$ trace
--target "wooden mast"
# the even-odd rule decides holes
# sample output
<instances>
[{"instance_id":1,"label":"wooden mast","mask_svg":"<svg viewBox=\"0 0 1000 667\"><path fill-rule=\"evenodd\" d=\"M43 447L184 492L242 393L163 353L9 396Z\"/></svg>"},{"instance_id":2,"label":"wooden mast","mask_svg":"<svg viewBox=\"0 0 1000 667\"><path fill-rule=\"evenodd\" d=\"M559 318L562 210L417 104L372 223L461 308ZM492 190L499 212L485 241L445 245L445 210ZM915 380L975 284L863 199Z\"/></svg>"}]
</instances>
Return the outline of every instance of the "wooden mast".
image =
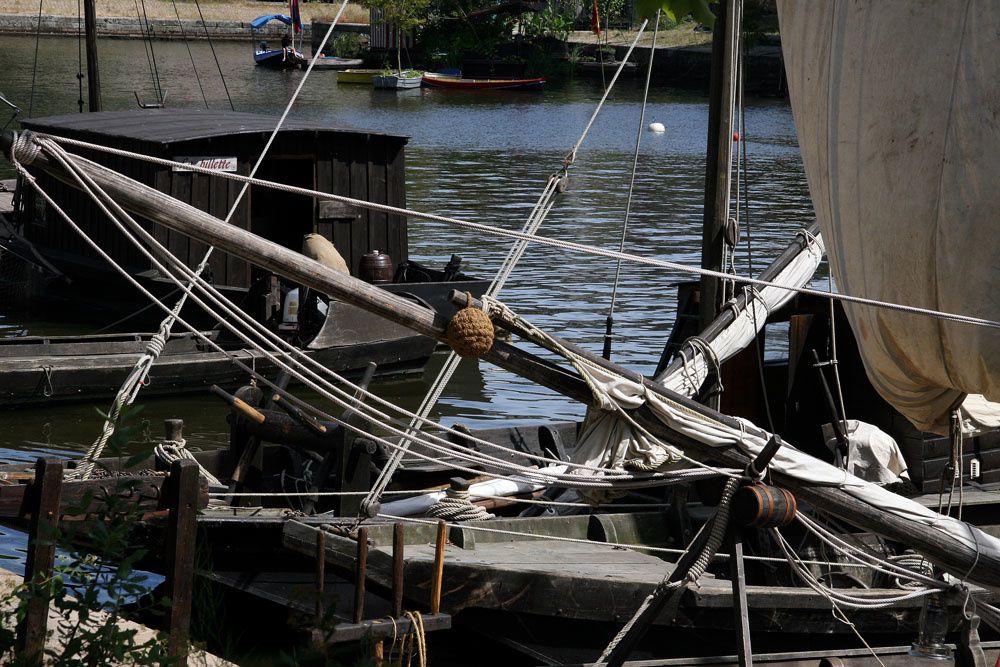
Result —
<instances>
[{"instance_id":1,"label":"wooden mast","mask_svg":"<svg viewBox=\"0 0 1000 667\"><path fill-rule=\"evenodd\" d=\"M724 270L723 262L726 226L728 222L730 203L730 174L733 146L732 132L736 92L736 66L738 54L738 40L741 21L741 0L726 0L720 2L713 33L705 191L704 195L702 268L718 271ZM700 292L700 329L704 330L717 316L723 302L719 278L702 276Z\"/></svg>"},{"instance_id":2,"label":"wooden mast","mask_svg":"<svg viewBox=\"0 0 1000 667\"><path fill-rule=\"evenodd\" d=\"M168 195L87 160L76 157L77 165L126 210L253 262L288 279L373 312L438 340L446 340L444 318L437 312L335 270L174 199ZM917 520L891 516L836 487L818 486L775 472L774 481L796 492L797 497L851 524L891 539L903 541L954 575L982 585L1000 589L1000 554L984 533L976 551ZM579 374L498 340L482 358L588 405L594 398ZM632 414L649 431L699 457L737 467L745 467L750 459L736 448L716 447L694 439L664 425L644 406ZM27 150L26 141L12 146L14 134L0 134L0 147L9 157L15 149L22 164L42 170L76 187L75 181L44 154ZM742 423L643 378L645 389L706 417L736 428ZM562 340L560 344L625 377L634 377L635 373ZM742 428L759 435L764 433L744 423Z\"/></svg>"},{"instance_id":3,"label":"wooden mast","mask_svg":"<svg viewBox=\"0 0 1000 667\"><path fill-rule=\"evenodd\" d=\"M97 50L96 15L95 0L84 0L85 28L87 64L88 74L88 91L89 111L98 112L102 110Z\"/></svg>"}]
</instances>

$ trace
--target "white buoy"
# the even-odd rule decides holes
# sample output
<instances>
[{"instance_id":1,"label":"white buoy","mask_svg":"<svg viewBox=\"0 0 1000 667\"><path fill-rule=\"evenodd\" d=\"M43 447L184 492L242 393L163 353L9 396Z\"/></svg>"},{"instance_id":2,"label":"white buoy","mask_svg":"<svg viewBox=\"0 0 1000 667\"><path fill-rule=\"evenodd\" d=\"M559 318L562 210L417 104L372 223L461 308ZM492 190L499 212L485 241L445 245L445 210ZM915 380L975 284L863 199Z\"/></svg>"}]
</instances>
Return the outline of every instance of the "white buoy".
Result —
<instances>
[{"instance_id":1,"label":"white buoy","mask_svg":"<svg viewBox=\"0 0 1000 667\"><path fill-rule=\"evenodd\" d=\"M661 133L665 132L665 127L662 123L658 122L651 122L648 127L649 131L656 133Z\"/></svg>"}]
</instances>

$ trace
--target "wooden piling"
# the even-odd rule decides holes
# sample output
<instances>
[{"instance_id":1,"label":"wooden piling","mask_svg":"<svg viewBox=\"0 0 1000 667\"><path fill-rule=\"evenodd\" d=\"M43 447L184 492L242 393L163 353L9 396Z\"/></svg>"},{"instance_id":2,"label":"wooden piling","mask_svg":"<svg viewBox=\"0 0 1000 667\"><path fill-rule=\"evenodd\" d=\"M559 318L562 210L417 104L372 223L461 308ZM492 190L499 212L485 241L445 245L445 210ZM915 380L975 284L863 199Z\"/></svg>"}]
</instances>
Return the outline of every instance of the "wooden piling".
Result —
<instances>
[{"instance_id":1,"label":"wooden piling","mask_svg":"<svg viewBox=\"0 0 1000 667\"><path fill-rule=\"evenodd\" d=\"M361 623L363 618L366 582L367 576L368 534L368 528L363 526L358 529L357 557L355 575L355 592L353 614L353 623Z\"/></svg>"},{"instance_id":2,"label":"wooden piling","mask_svg":"<svg viewBox=\"0 0 1000 667\"><path fill-rule=\"evenodd\" d=\"M438 520L437 529L433 570L433 575L431 587L431 593L430 608L431 614L436 614L440 613L440 607L442 590L444 558L447 532L447 523L443 520Z\"/></svg>"},{"instance_id":3,"label":"wooden piling","mask_svg":"<svg viewBox=\"0 0 1000 667\"><path fill-rule=\"evenodd\" d=\"M17 628L16 635L17 650L28 664L40 663L43 655L50 598L46 584L51 575L55 551L53 539L59 518L59 509L64 465L62 461L54 458L43 458L36 461L34 480L31 484L29 504L31 514L24 580L26 584L35 584L37 587L27 601L25 616Z\"/></svg>"},{"instance_id":4,"label":"wooden piling","mask_svg":"<svg viewBox=\"0 0 1000 667\"><path fill-rule=\"evenodd\" d=\"M171 603L167 622L168 640L168 655L179 665L187 665L192 602L197 523L196 519L199 482L199 467L196 461L178 459L171 464L166 500L169 512L166 542L166 589Z\"/></svg>"},{"instance_id":5,"label":"wooden piling","mask_svg":"<svg viewBox=\"0 0 1000 667\"><path fill-rule=\"evenodd\" d=\"M324 530L321 529L316 532L315 562L315 621L317 625L321 625L323 618L324 610L325 572L326 558L325 549L326 545L325 534Z\"/></svg>"},{"instance_id":6,"label":"wooden piling","mask_svg":"<svg viewBox=\"0 0 1000 667\"><path fill-rule=\"evenodd\" d=\"M392 556L393 560L392 579L392 597L393 601L392 614L394 618L402 617L403 589L404 567L404 529L401 523L394 524L393 539L393 549Z\"/></svg>"}]
</instances>

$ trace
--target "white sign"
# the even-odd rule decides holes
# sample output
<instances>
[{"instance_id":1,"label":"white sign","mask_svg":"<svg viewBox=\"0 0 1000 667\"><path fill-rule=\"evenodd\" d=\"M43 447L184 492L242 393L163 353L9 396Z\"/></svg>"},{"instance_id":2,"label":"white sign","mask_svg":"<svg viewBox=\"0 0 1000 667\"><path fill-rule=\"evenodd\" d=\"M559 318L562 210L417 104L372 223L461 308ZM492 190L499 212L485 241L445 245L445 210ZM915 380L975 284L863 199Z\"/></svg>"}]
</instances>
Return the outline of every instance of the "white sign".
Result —
<instances>
[{"instance_id":1,"label":"white sign","mask_svg":"<svg viewBox=\"0 0 1000 667\"><path fill-rule=\"evenodd\" d=\"M203 157L182 156L173 158L174 161L195 166L200 168L224 172L237 172L238 168L238 159L235 157ZM179 166L174 166L172 170L176 172L192 171Z\"/></svg>"}]
</instances>

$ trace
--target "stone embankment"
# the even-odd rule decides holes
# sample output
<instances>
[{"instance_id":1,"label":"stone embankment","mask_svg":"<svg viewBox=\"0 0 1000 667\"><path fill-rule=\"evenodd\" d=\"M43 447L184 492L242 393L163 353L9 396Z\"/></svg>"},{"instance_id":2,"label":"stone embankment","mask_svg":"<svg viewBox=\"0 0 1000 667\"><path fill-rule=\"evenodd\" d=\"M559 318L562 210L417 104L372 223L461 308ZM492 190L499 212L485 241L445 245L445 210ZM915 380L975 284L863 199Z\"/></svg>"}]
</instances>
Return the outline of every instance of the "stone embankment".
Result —
<instances>
[{"instance_id":1,"label":"stone embankment","mask_svg":"<svg viewBox=\"0 0 1000 667\"><path fill-rule=\"evenodd\" d=\"M210 39L239 41L251 39L249 21L205 20L150 19L148 34L143 22L134 17L98 17L96 27L99 37L124 38L142 38L149 35L156 39ZM84 27L77 17L57 16L42 16L39 26L38 15L11 14L0 14L0 34L43 35L78 35ZM264 38L279 38L287 29L282 23L272 22L258 33ZM337 27L341 32L368 32L368 24L342 24ZM312 26L307 23L304 27L304 39L307 43L311 38Z\"/></svg>"}]
</instances>

